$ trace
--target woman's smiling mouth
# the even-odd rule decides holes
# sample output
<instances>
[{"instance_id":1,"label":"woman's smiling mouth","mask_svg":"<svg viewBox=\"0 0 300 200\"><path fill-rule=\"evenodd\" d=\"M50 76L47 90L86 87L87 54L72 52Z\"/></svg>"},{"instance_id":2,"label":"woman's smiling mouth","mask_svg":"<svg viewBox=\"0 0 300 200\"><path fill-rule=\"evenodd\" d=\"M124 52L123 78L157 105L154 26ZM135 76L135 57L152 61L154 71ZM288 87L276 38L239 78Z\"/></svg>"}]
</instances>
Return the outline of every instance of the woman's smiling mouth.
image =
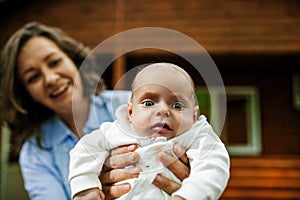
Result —
<instances>
[{"instance_id":1,"label":"woman's smiling mouth","mask_svg":"<svg viewBox=\"0 0 300 200\"><path fill-rule=\"evenodd\" d=\"M67 82L62 85L56 90L52 93L50 95L51 98L55 98L59 96L61 94L65 92L68 88L70 84L71 83Z\"/></svg>"}]
</instances>

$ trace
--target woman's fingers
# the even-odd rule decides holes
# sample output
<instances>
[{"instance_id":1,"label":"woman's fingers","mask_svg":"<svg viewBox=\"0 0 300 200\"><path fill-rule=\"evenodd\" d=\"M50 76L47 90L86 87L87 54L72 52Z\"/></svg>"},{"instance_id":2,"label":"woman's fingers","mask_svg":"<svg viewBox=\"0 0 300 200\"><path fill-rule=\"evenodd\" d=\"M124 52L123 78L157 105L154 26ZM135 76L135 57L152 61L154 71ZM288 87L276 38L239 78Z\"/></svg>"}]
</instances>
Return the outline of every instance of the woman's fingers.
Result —
<instances>
[{"instance_id":1,"label":"woman's fingers","mask_svg":"<svg viewBox=\"0 0 300 200\"><path fill-rule=\"evenodd\" d=\"M179 159L175 158L169 154L165 152L160 152L158 155L158 160L161 162L171 170L181 181L188 177L190 173L189 161L184 149L179 145L175 144L173 150L175 154ZM178 183L161 175L157 175L153 182L153 184L163 190L170 195L176 191L182 186Z\"/></svg>"},{"instance_id":2,"label":"woman's fingers","mask_svg":"<svg viewBox=\"0 0 300 200\"><path fill-rule=\"evenodd\" d=\"M140 158L138 154L134 152L138 145L127 145L125 146L117 147L111 151L111 155L109 157L105 162L103 169L99 178L100 178L105 195L105 199L109 200L114 199L123 195L127 193L131 189L130 184L125 184L113 185L113 184L124 180L138 177L141 169L133 167L125 168L124 167L136 164Z\"/></svg>"},{"instance_id":3,"label":"woman's fingers","mask_svg":"<svg viewBox=\"0 0 300 200\"><path fill-rule=\"evenodd\" d=\"M111 154L112 156L126 153L132 152L136 150L137 146L136 144L132 144L132 145L121 146L113 149L111 150Z\"/></svg>"},{"instance_id":4,"label":"woman's fingers","mask_svg":"<svg viewBox=\"0 0 300 200\"><path fill-rule=\"evenodd\" d=\"M106 199L114 199L121 196L126 193L131 189L130 184L126 184L113 185L114 183L133 178L137 178L139 176L140 170L141 169L133 167L131 168L119 169L115 169L105 173L100 176L101 184L102 182L103 192L105 193Z\"/></svg>"},{"instance_id":5,"label":"woman's fingers","mask_svg":"<svg viewBox=\"0 0 300 200\"><path fill-rule=\"evenodd\" d=\"M103 192L98 188L90 188L92 189L88 189L80 192L75 195L73 199L76 200L95 199L93 200L104 200L105 198L105 196Z\"/></svg>"},{"instance_id":6,"label":"woman's fingers","mask_svg":"<svg viewBox=\"0 0 300 200\"><path fill-rule=\"evenodd\" d=\"M105 197L106 200L109 200L117 198L127 193L128 193L131 188L130 184L119 184L121 185L108 186L104 186L103 189L104 193L106 194Z\"/></svg>"},{"instance_id":7,"label":"woman's fingers","mask_svg":"<svg viewBox=\"0 0 300 200\"><path fill-rule=\"evenodd\" d=\"M189 165L189 161L187 156L186 153L186 152L180 145L176 144L175 143L173 150L175 154L185 165Z\"/></svg>"},{"instance_id":8,"label":"woman's fingers","mask_svg":"<svg viewBox=\"0 0 300 200\"><path fill-rule=\"evenodd\" d=\"M160 175L159 173L154 180L153 183L155 185L161 189L163 190L170 195L176 191L181 187L181 184L178 183L172 180Z\"/></svg>"},{"instance_id":9,"label":"woman's fingers","mask_svg":"<svg viewBox=\"0 0 300 200\"><path fill-rule=\"evenodd\" d=\"M130 168L120 169L116 169L106 172L107 173L102 173L99 178L100 178L102 184L105 185L111 185L117 182L118 182L129 179L134 178L136 178L140 175L138 174L142 171L138 168L134 167Z\"/></svg>"},{"instance_id":10,"label":"woman's fingers","mask_svg":"<svg viewBox=\"0 0 300 200\"><path fill-rule=\"evenodd\" d=\"M138 154L133 152L137 147L137 145L133 144L132 145L128 145L115 148L111 150L111 156L106 160L105 165L111 168L115 169L119 168L123 168L126 166L135 164L139 159L139 155Z\"/></svg>"},{"instance_id":11,"label":"woman's fingers","mask_svg":"<svg viewBox=\"0 0 300 200\"><path fill-rule=\"evenodd\" d=\"M127 166L136 164L140 158L138 153L132 152L138 147L135 145L129 145L116 148L111 151L111 155L106 161L104 168L104 173L101 174L100 179L103 185L103 190L106 195L106 199L110 199L119 197L126 193L131 189L130 184L113 185L114 183L122 181L128 179L133 178L137 178L141 170L135 167L122 169ZM188 177L190 172L189 163L187 156L184 149L179 145L174 145L174 153L179 159L175 158L167 153L165 152L160 152L158 155L158 160L166 166L181 180L183 180ZM171 194L178 190L182 186L177 182L160 175L157 175L153 183L154 184L169 194ZM113 170L110 169L113 168Z\"/></svg>"},{"instance_id":12,"label":"woman's fingers","mask_svg":"<svg viewBox=\"0 0 300 200\"><path fill-rule=\"evenodd\" d=\"M160 152L158 155L158 159L163 165L167 166L169 170L170 170L181 180L183 180L189 176L190 172L190 168L185 162L187 162L187 158L183 155L180 156L186 161L184 162L183 162L179 159L175 158L169 154L165 152Z\"/></svg>"},{"instance_id":13,"label":"woman's fingers","mask_svg":"<svg viewBox=\"0 0 300 200\"><path fill-rule=\"evenodd\" d=\"M127 153L114 155L110 157L106 160L105 165L106 165L111 168L116 169L123 168L127 166L132 165L138 162L139 158L140 158L138 153L132 152Z\"/></svg>"}]
</instances>

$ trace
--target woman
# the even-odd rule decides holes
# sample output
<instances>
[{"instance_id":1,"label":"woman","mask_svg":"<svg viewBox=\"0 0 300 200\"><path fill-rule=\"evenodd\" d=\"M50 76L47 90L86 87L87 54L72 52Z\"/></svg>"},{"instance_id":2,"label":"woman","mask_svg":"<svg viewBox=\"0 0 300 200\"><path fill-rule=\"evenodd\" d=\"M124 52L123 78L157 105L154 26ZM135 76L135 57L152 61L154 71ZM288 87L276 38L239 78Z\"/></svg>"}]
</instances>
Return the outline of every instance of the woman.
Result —
<instances>
[{"instance_id":1,"label":"woman","mask_svg":"<svg viewBox=\"0 0 300 200\"><path fill-rule=\"evenodd\" d=\"M1 102L0 107L2 120L7 122L15 138L14 143L21 147L19 161L26 188L32 200L43 199L71 199L68 181L69 152L77 142L80 137L98 128L100 123L113 120L113 112L107 106L107 102L116 101L120 104L127 102L130 93L120 91L114 98L111 91L103 91L105 85L100 81L95 95L93 86L98 79L92 71L86 71L83 75L80 71L79 81L75 81L80 66L90 51L86 46L67 36L61 30L35 22L27 24L10 37L2 52L1 65ZM131 169L129 174L125 166L135 164L139 159L138 154L132 152L137 148L133 145L116 148L111 152L111 156L107 161L107 168L100 178L104 185L103 190L108 199L118 197L130 190L130 185L126 184L115 186L112 184L126 179L137 177L140 171L135 168ZM162 152L158 158L164 163L172 163L167 167L182 180L189 175L189 170L187 158L180 147L176 146L174 150L180 157L180 161ZM155 179L154 184L169 193L176 191L181 185L159 175Z\"/></svg>"}]
</instances>

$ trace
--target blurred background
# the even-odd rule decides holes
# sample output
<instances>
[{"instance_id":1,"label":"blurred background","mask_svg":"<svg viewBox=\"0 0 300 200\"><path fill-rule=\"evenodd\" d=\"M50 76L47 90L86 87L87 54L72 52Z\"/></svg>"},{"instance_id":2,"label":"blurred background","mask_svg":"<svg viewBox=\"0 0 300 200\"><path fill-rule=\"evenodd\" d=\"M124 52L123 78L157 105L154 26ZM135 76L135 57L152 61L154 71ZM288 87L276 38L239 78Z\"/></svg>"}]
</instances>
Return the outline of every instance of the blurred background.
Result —
<instances>
[{"instance_id":1,"label":"blurred background","mask_svg":"<svg viewBox=\"0 0 300 200\"><path fill-rule=\"evenodd\" d=\"M227 187L221 199L299 199L300 195L300 10L300 1L294 0L225 0L221 1L213 0L162 0L158 1L148 0L141 1L135 0L53 0L49 1L41 0L0 0L0 45L1 49L11 34L27 22L32 21L37 21L60 28L69 35L93 48L104 40L125 30L142 27L162 27L178 31L192 38L202 45L210 55L219 69L224 82L227 94L227 114L225 124L221 136L231 156L231 177ZM216 93L209 95L200 75L195 73L184 59L169 52L153 49L148 49L128 53L117 59L106 71L103 76L109 89L113 89L116 83L124 73L137 65L149 62L162 61L168 61L182 66L190 72L196 84L201 112L209 117L213 112L217 112L219 96L216 87ZM24 189L16 157L10 155L9 134L3 129L1 135L1 190L2 198L24 200L28 198ZM200 56L193 48L183 47L184 54L191 56ZM212 121L213 126L219 127L218 121ZM119 89L129 89L125 86L119 85Z\"/></svg>"}]
</instances>

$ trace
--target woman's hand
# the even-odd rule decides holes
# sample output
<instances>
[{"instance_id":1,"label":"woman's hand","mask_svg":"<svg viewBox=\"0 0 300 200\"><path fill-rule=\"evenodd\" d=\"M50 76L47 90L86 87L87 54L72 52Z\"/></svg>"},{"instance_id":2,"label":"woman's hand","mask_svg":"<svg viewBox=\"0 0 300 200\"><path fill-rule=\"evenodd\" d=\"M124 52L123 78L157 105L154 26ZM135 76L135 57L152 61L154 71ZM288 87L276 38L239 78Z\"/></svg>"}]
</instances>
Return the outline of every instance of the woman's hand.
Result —
<instances>
[{"instance_id":1,"label":"woman's hand","mask_svg":"<svg viewBox=\"0 0 300 200\"><path fill-rule=\"evenodd\" d=\"M161 151L158 155L158 160L160 161L166 166L182 181L189 176L190 172L189 160L188 159L184 149L179 145L175 144L173 150L175 154L179 159L177 159L167 153ZM155 185L170 195L176 191L181 187L181 185L174 181L163 176L159 175L157 175L153 183Z\"/></svg>"},{"instance_id":2,"label":"woman's hand","mask_svg":"<svg viewBox=\"0 0 300 200\"><path fill-rule=\"evenodd\" d=\"M137 147L136 145L129 145L116 148L111 151L111 156L107 159L102 171L100 178L103 187L103 191L105 194L107 200L119 197L127 193L131 189L130 184L127 183L118 185L113 185L114 183L122 181L128 179L133 178L137 178L139 175L141 169L133 167L123 169L124 167L136 164L140 158L138 154L134 152ZM176 144L173 150L175 154L179 159L175 158L168 154L163 152L159 153L158 158L161 162L171 170L180 180L184 180L185 178L189 176L190 170L188 159L185 153L185 151L181 146ZM179 189L182 186L176 182L165 177L160 175L157 175L153 183L158 187L166 192L170 195Z\"/></svg>"},{"instance_id":3,"label":"woman's hand","mask_svg":"<svg viewBox=\"0 0 300 200\"><path fill-rule=\"evenodd\" d=\"M80 192L75 195L73 199L76 200L104 200L105 198L105 196L102 191L98 188L90 188L92 189L85 190Z\"/></svg>"},{"instance_id":4,"label":"woman's hand","mask_svg":"<svg viewBox=\"0 0 300 200\"><path fill-rule=\"evenodd\" d=\"M127 193L131 189L130 184L126 183L127 184L114 185L112 184L128 179L133 178L137 178L140 172L139 168L132 167L123 169L124 167L136 164L140 158L138 154L134 152L137 147L136 145L126 145L128 146L117 147L111 151L111 155L106 161L100 176L101 184L102 182L103 192L105 193L106 199L111 199L119 197Z\"/></svg>"}]
</instances>

